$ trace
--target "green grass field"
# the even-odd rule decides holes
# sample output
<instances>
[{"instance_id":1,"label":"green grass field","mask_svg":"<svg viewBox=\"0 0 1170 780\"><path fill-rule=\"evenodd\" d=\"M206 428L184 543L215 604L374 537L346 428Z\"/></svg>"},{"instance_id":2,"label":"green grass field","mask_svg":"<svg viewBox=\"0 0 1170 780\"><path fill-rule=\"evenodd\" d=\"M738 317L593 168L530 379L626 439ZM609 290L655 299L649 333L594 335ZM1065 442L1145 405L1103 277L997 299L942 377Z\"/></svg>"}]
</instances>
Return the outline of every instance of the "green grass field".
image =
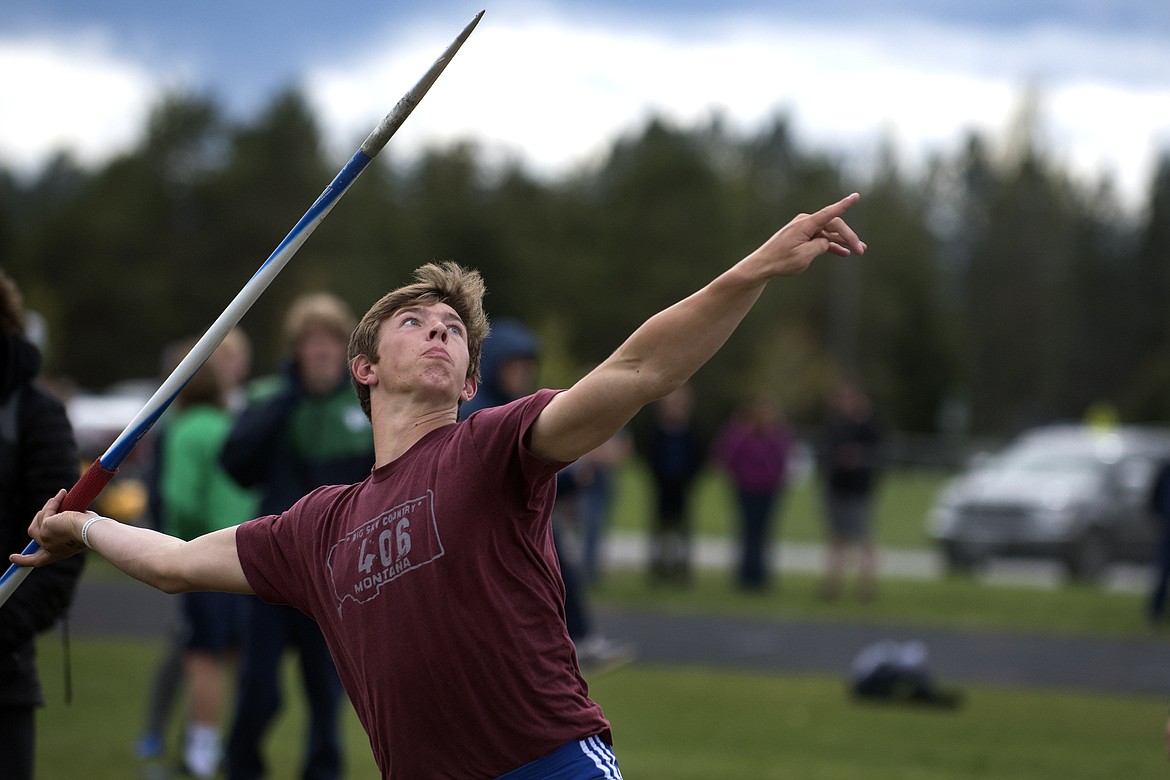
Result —
<instances>
[{"instance_id":1,"label":"green grass field","mask_svg":"<svg viewBox=\"0 0 1170 780\"><path fill-rule=\"evenodd\" d=\"M1170 774L1162 743L1167 704L1162 696L1108 695L1011 687L963 685L964 705L955 711L856 704L847 697L842 677L655 666L638 663L591 680L592 692L613 722L623 773L630 780L766 780L772 778L894 778L905 780L988 778L1160 778ZM879 600L869 605L847 599L829 604L817 599L815 575L786 574L775 593L749 598L733 589L726 572L702 572L690 589L651 588L640 571L611 572L593 596L597 603L628 607L803 619L1022 630L1061 634L1125 636L1135 641L1166 642L1144 633L1140 594L1115 593L1086 586L1047 589L989 585L967 578L926 581L884 580ZM74 702L63 704L62 643L51 633L40 642L42 676L48 703L38 720L39 778L159 779L174 762L178 732L172 733L172 754L164 764L142 765L133 758L132 745L140 727L158 644L149 640L74 638L72 650ZM879 519L883 544L921 547L923 516L943 475L911 473L890 476L883 487ZM276 724L268 744L272 779L295 778L305 720L291 661L287 663L288 706ZM782 539L813 541L819 539L819 510L812 485L802 484L791 489L781 510ZM709 473L700 488L695 521L701 534L727 534L731 508L725 483ZM623 473L616 528L644 531L648 491L635 468ZM366 739L351 709L346 708L345 727L350 779L377 778ZM122 577L100 561L92 561L86 577Z\"/></svg>"},{"instance_id":2,"label":"green grass field","mask_svg":"<svg viewBox=\"0 0 1170 780\"><path fill-rule=\"evenodd\" d=\"M846 696L840 680L823 677L752 674L692 669L626 668L594 682L594 693L614 723L623 774L630 780L675 780L800 778L809 779L1026 778L1164 778L1170 770L1161 746L1166 707L1160 699L1079 696L1062 693L975 687L965 689L966 699L957 711L856 704Z\"/></svg>"},{"instance_id":3,"label":"green grass field","mask_svg":"<svg viewBox=\"0 0 1170 780\"><path fill-rule=\"evenodd\" d=\"M761 618L867 622L881 624L968 629L1002 629L1047 634L1128 637L1144 641L1164 641L1149 634L1144 618L1143 594L1111 591L1086 585L1074 585L1052 588L986 584L976 579L957 577L929 581L910 579L886 578L881 584L879 598L869 603L847 598L828 603L819 597L819 577L813 574L787 573L773 592L747 595L734 588L729 572L701 571L687 589L650 586L642 570L611 571L592 595L598 603L669 611L748 615Z\"/></svg>"},{"instance_id":4,"label":"green grass field","mask_svg":"<svg viewBox=\"0 0 1170 780\"><path fill-rule=\"evenodd\" d=\"M592 679L592 692L614 724L618 754L627 780L764 780L770 778L880 779L1057 778L1063 780L1113 778L1161 778L1170 771L1161 745L1166 706L1161 697L1110 696L966 685L964 705L955 711L856 704L847 697L841 680L835 678L635 665ZM48 704L38 720L38 772L43 779L125 780L134 777L159 778L172 762L144 766L133 758L131 746L139 727L157 645L147 641L91 639L73 642L74 700L68 707L62 702L61 643L48 638L40 644ZM288 707L276 724L268 745L272 778L295 778L304 714L293 682ZM377 778L364 734L347 707L345 727L349 779L360 780Z\"/></svg>"},{"instance_id":5,"label":"green grass field","mask_svg":"<svg viewBox=\"0 0 1170 780\"><path fill-rule=\"evenodd\" d=\"M845 695L844 678L635 664L591 680L592 692L614 723L624 774L631 780L703 778L1155 778L1170 772L1161 747L1166 703L1162 696L1121 696L962 684L966 703L955 712L855 704ZM613 572L594 596L597 603L628 607L782 618L1017 629L1058 634L1130 636L1133 641L1166 642L1143 632L1140 596L1084 587L1050 589L985 585L969 578L928 582L895 579L885 582L878 602L866 604L844 600L830 605L816 598L815 576L787 576L778 592L748 599L730 587L726 572L703 572L688 590L650 587L639 572ZM166 765L139 765L130 751L141 722L158 644L152 641L84 638L73 641L74 703L63 705L61 642L51 633L40 642L42 671L48 703L39 718L39 776L46 778L159 778ZM304 715L291 661L286 667L289 706L277 722L268 747L274 778L295 777ZM345 723L350 779L376 778L365 736L347 707Z\"/></svg>"}]
</instances>

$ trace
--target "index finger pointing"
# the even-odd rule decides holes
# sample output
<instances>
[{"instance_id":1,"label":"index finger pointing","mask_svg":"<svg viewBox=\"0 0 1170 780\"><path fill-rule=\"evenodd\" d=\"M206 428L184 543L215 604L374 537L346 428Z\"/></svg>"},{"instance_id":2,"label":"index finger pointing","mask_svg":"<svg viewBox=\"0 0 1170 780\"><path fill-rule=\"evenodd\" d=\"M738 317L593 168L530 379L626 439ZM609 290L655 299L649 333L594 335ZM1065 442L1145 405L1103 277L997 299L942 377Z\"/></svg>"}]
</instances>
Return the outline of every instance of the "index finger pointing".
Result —
<instances>
[{"instance_id":1,"label":"index finger pointing","mask_svg":"<svg viewBox=\"0 0 1170 780\"><path fill-rule=\"evenodd\" d=\"M812 221L816 224L822 234L839 244L858 254L863 253L867 247L852 229L841 217L854 205L860 200L860 195L855 192L837 202L824 207L811 216Z\"/></svg>"},{"instance_id":2,"label":"index finger pointing","mask_svg":"<svg viewBox=\"0 0 1170 780\"><path fill-rule=\"evenodd\" d=\"M861 199L859 193L854 192L844 198L817 211L813 216L819 224L825 225L834 218L842 216L854 205Z\"/></svg>"}]
</instances>

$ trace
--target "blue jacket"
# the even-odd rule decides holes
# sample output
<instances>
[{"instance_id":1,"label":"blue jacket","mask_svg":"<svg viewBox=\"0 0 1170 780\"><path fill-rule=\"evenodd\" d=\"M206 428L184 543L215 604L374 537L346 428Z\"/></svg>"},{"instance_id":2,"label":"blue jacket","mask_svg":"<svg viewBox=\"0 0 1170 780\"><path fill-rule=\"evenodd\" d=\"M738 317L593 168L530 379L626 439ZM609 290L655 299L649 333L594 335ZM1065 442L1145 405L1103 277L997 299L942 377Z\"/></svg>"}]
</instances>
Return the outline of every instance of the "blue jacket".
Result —
<instances>
[{"instance_id":1,"label":"blue jacket","mask_svg":"<svg viewBox=\"0 0 1170 780\"><path fill-rule=\"evenodd\" d=\"M464 419L475 411L512 402L516 397L509 397L500 386L500 370L508 361L517 358L539 359L539 342L535 335L519 321L506 317L492 322L490 336L483 342L480 366L481 380L475 397L461 405L459 418Z\"/></svg>"}]
</instances>

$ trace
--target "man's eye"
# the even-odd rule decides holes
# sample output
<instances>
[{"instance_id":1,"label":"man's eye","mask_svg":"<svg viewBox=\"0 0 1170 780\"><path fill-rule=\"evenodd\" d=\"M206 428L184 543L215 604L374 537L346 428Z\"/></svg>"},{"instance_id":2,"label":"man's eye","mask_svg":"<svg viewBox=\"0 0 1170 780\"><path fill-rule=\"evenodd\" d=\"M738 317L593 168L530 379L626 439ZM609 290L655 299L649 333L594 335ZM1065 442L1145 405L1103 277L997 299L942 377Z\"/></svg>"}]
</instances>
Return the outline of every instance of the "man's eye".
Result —
<instances>
[{"instance_id":1,"label":"man's eye","mask_svg":"<svg viewBox=\"0 0 1170 780\"><path fill-rule=\"evenodd\" d=\"M462 336L463 332L461 327L457 325L451 325L448 329L453 335Z\"/></svg>"}]
</instances>

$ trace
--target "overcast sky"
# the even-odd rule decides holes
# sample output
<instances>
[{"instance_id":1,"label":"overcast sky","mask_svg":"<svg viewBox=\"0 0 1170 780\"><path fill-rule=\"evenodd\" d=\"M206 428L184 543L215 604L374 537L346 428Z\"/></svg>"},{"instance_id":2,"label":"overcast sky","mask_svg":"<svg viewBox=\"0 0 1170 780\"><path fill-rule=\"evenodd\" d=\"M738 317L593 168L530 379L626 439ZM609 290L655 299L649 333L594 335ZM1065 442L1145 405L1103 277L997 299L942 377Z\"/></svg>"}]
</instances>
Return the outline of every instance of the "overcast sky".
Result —
<instances>
[{"instance_id":1,"label":"overcast sky","mask_svg":"<svg viewBox=\"0 0 1170 780\"><path fill-rule=\"evenodd\" d=\"M594 158L619 133L634 131L653 112L689 125L719 111L735 127L749 133L778 112L788 113L802 142L863 161L882 137L891 138L909 164L927 152L952 150L970 128L1001 138L1029 85L1041 94L1044 148L1081 178L1112 174L1132 202L1144 197L1156 155L1170 151L1170 3L1165 0L889 0L885 3L740 0L608 0L506 0L488 5L445 0L291 3L272 0L207 0L179 5L146 0L6 0L0 35L0 159L21 171L32 171L57 148L68 147L88 163L134 144L147 112L163 91L177 87L211 93L240 118L253 117L280 87L299 85L315 108L338 161L347 156L480 8L488 10L477 31L391 145L389 154L410 155L422 145L472 137L498 153L519 156L537 173L555 174Z\"/></svg>"}]
</instances>

